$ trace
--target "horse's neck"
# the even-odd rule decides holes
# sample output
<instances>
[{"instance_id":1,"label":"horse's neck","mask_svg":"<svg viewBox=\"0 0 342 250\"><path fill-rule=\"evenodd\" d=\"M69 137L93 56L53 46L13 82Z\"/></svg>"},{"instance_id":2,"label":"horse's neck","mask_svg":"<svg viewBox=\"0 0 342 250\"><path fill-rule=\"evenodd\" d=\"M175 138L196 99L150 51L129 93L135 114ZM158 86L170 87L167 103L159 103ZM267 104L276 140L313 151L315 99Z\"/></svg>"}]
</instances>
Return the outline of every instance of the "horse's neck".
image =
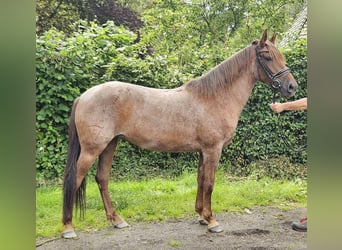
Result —
<instances>
[{"instance_id":1,"label":"horse's neck","mask_svg":"<svg viewBox=\"0 0 342 250\"><path fill-rule=\"evenodd\" d=\"M219 100L225 108L226 112L235 114L238 117L242 111L248 100L252 92L255 83L255 79L253 78L252 74L244 74L239 77L239 78L235 80L234 84L231 85L230 88L225 91L220 96L220 100Z\"/></svg>"},{"instance_id":2,"label":"horse's neck","mask_svg":"<svg viewBox=\"0 0 342 250\"><path fill-rule=\"evenodd\" d=\"M235 74L234 80L231 81L223 91L222 95L220 95L221 101L227 108L229 112L233 112L238 114L239 115L246 104L255 84L256 80L254 72L254 66L255 68L254 62L257 60L254 58L250 58L251 54L250 47L248 47L236 54L236 57L243 57L238 60L238 68L235 69L230 73ZM252 63L244 63L249 60ZM228 63L232 63L229 60Z\"/></svg>"},{"instance_id":3,"label":"horse's neck","mask_svg":"<svg viewBox=\"0 0 342 250\"><path fill-rule=\"evenodd\" d=\"M255 83L255 80L247 75L240 77L232 87L231 92L231 98L235 100L236 103L239 103L240 107L241 105L243 109L244 105L245 106L252 91Z\"/></svg>"}]
</instances>

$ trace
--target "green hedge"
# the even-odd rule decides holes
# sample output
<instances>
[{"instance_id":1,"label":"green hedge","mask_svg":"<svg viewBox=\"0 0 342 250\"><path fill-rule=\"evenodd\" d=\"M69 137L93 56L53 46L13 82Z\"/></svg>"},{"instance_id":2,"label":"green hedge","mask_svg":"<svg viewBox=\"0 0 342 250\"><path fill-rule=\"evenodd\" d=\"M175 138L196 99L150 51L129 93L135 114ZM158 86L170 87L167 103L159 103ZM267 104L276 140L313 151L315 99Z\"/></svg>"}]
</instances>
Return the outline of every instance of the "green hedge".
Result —
<instances>
[{"instance_id":1,"label":"green hedge","mask_svg":"<svg viewBox=\"0 0 342 250\"><path fill-rule=\"evenodd\" d=\"M116 27L111 21L104 25L88 24L80 23L79 30L70 36L52 29L37 38L36 59L36 154L37 182L62 178L66 160L68 120L73 100L91 86L110 80L119 80L141 85L159 88L173 88L194 77L199 66L208 65L204 72L210 69L208 61L200 62L201 58L194 58L193 64L180 66L168 57L144 55L144 44L134 43L137 36L121 27ZM258 83L241 116L236 134L232 144L224 150L221 164L225 166L233 166L232 171L237 174L248 175L247 165L257 160L284 155L289 157L295 163L306 163L306 151L295 155L288 149L278 137L277 118L270 110L268 106L272 99L272 91L262 83ZM160 174L162 170L168 169L167 175L176 175L188 168L192 169L197 166L197 154L150 152L121 141L118 150L117 160L113 162L113 173L116 178L126 177L139 178L144 178L149 175ZM296 98L306 96L306 39L291 45L291 50L284 51L288 64L299 83L300 87ZM294 143L306 141L306 112L290 112L282 117L283 126Z\"/></svg>"}]
</instances>

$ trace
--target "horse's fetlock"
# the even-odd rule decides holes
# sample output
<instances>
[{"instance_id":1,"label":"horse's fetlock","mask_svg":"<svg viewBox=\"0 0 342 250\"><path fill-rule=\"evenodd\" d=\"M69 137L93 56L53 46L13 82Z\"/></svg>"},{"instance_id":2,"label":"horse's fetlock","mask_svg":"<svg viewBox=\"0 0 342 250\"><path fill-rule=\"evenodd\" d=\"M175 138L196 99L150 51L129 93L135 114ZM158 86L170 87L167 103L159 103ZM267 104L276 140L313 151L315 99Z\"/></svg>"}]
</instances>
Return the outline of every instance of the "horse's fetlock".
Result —
<instances>
[{"instance_id":1,"label":"horse's fetlock","mask_svg":"<svg viewBox=\"0 0 342 250\"><path fill-rule=\"evenodd\" d=\"M106 216L108 221L110 221L110 222L114 221L114 218L112 214L107 214Z\"/></svg>"}]
</instances>

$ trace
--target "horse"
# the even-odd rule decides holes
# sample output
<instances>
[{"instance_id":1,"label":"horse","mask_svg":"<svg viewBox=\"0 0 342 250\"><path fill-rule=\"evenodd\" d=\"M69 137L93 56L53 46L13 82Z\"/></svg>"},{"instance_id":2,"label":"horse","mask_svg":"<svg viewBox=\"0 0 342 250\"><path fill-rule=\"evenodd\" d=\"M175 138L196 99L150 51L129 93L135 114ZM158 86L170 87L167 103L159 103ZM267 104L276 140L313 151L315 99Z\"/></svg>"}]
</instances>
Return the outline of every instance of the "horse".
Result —
<instances>
[{"instance_id":1,"label":"horse","mask_svg":"<svg viewBox=\"0 0 342 250\"><path fill-rule=\"evenodd\" d=\"M248 99L256 82L260 81L270 86L275 92L279 92L284 97L288 98L294 95L298 85L286 64L283 56L275 45L276 33L269 40L265 29L260 40L255 40L246 47L219 64L202 76L191 80L178 87L170 89L156 89L117 81L107 82L91 87L74 100L69 121L69 138L67 158L63 186L63 216L62 221L64 228L62 234L63 239L78 237L72 225L73 205L83 213L85 209L85 176L97 158L98 160L97 170L95 178L102 198L107 219L117 228L124 228L129 226L113 207L108 190L109 174L118 141L122 139L145 149L163 152L199 152L199 158L197 181L197 192L195 204L195 211L199 214L198 224L207 225L208 232L221 233L223 229L213 215L211 207L211 198L214 186L215 174L223 148L230 144L239 119L240 114Z\"/></svg>"}]
</instances>

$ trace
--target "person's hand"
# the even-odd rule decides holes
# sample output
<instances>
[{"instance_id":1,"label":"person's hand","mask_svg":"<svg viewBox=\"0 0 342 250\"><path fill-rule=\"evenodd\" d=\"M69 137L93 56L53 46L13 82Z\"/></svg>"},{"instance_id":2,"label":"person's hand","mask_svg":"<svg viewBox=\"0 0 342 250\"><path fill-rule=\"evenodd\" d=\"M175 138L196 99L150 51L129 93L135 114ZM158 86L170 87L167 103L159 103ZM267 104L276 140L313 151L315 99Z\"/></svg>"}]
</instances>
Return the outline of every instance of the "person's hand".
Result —
<instances>
[{"instance_id":1,"label":"person's hand","mask_svg":"<svg viewBox=\"0 0 342 250\"><path fill-rule=\"evenodd\" d=\"M283 111L284 109L282 103L276 103L278 102L274 103L273 103L269 105L272 110L277 113L279 113Z\"/></svg>"}]
</instances>

